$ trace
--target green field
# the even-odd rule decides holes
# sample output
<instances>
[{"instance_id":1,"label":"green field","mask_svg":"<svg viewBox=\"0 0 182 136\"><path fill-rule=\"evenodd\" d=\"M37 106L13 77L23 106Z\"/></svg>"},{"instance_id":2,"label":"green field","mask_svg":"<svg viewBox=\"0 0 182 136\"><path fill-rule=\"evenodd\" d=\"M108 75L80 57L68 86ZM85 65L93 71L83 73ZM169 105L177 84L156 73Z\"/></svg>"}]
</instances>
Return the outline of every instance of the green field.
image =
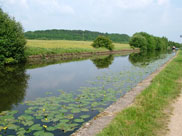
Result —
<instances>
[{"instance_id":1,"label":"green field","mask_svg":"<svg viewBox=\"0 0 182 136\"><path fill-rule=\"evenodd\" d=\"M139 95L131 106L118 114L108 127L107 127L97 136L155 136L159 135L160 136L162 132L160 132L161 130L165 129L166 123L167 118L169 113L165 113L165 109L169 107L170 103L181 93L182 84L182 71L181 66L182 68L182 51L180 51L177 57L161 72L153 79L152 84Z\"/></svg>"},{"instance_id":2,"label":"green field","mask_svg":"<svg viewBox=\"0 0 182 136\"><path fill-rule=\"evenodd\" d=\"M25 52L26 56L36 55L43 54L55 54L72 53L90 52L104 51L108 51L107 49L103 48L96 49L91 46L92 42L86 41L76 41L58 40L27 40L26 48ZM131 49L129 45L130 44L124 44L114 43L115 47L114 51L115 50L120 50Z\"/></svg>"}]
</instances>

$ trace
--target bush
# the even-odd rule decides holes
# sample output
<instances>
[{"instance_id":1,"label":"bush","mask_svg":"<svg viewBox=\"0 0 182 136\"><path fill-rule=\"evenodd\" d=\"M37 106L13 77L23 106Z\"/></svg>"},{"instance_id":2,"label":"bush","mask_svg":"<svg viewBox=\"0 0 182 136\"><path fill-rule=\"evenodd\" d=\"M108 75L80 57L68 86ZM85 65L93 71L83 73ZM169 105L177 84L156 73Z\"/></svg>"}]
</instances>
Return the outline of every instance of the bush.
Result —
<instances>
[{"instance_id":1,"label":"bush","mask_svg":"<svg viewBox=\"0 0 182 136\"><path fill-rule=\"evenodd\" d=\"M111 40L107 37L103 36L98 36L96 39L96 41L95 39L92 45L94 48L102 48L102 47L106 48L110 50L113 50L114 49L114 45L113 45Z\"/></svg>"},{"instance_id":2,"label":"bush","mask_svg":"<svg viewBox=\"0 0 182 136\"><path fill-rule=\"evenodd\" d=\"M146 38L141 35L137 34L139 35L135 35L130 39L130 43L129 41L131 47L141 48L139 49L143 50L146 50L147 48L147 42Z\"/></svg>"},{"instance_id":3,"label":"bush","mask_svg":"<svg viewBox=\"0 0 182 136\"><path fill-rule=\"evenodd\" d=\"M24 50L26 42L25 38L24 37L23 29L20 23L16 22L14 18L9 17L8 14L4 13L1 8L0 11L0 65L16 63L22 62L24 59L25 61Z\"/></svg>"}]
</instances>

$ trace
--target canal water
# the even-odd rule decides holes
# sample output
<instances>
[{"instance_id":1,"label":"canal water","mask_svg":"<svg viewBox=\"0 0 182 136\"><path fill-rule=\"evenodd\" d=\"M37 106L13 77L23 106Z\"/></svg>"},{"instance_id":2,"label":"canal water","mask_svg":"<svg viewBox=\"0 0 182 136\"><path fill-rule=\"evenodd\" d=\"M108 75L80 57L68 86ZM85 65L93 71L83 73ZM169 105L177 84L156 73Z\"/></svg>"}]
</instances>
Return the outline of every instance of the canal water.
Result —
<instances>
[{"instance_id":1,"label":"canal water","mask_svg":"<svg viewBox=\"0 0 182 136\"><path fill-rule=\"evenodd\" d=\"M83 60L72 61L65 63L52 64L40 66L18 65L2 68L0 70L0 136L12 135L43 136L43 135L50 136L67 136L71 134L81 127L82 124L88 121L98 114L134 87L140 82L165 63L172 57L176 54L175 53L169 52L145 52L143 53L134 53L126 55L117 55L99 56Z\"/></svg>"}]
</instances>

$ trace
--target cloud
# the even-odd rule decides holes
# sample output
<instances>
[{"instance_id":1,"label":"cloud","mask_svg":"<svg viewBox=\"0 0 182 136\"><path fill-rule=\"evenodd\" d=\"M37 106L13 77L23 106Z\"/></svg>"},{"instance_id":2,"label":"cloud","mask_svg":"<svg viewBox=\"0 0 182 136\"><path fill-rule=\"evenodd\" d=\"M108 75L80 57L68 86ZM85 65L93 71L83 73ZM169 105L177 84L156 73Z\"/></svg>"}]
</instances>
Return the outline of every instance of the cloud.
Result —
<instances>
[{"instance_id":1,"label":"cloud","mask_svg":"<svg viewBox=\"0 0 182 136\"><path fill-rule=\"evenodd\" d=\"M9 5L14 6L20 6L26 8L28 8L27 0L0 0L2 1L1 4L1 5L5 6Z\"/></svg>"},{"instance_id":2,"label":"cloud","mask_svg":"<svg viewBox=\"0 0 182 136\"><path fill-rule=\"evenodd\" d=\"M158 5L169 5L170 1L168 0L158 0Z\"/></svg>"},{"instance_id":3,"label":"cloud","mask_svg":"<svg viewBox=\"0 0 182 136\"><path fill-rule=\"evenodd\" d=\"M61 1L55 0L0 0L2 1L2 5L8 8L11 8L9 7L14 6L14 9L15 7L17 11L19 8L23 9L21 8L30 9L31 11L31 7L33 10L36 6L38 8L35 10L40 10L36 12L44 11L43 10L48 12L55 13L55 12L63 14L74 14L74 12L73 8L68 5L65 4L60 2Z\"/></svg>"},{"instance_id":4,"label":"cloud","mask_svg":"<svg viewBox=\"0 0 182 136\"><path fill-rule=\"evenodd\" d=\"M59 13L68 14L74 14L74 11L72 7L68 5L63 3L63 2L56 0L33 0L32 4L33 3L37 3L39 6L41 8L45 10L47 10L47 12L55 13L55 12Z\"/></svg>"},{"instance_id":5,"label":"cloud","mask_svg":"<svg viewBox=\"0 0 182 136\"><path fill-rule=\"evenodd\" d=\"M128 9L132 9L145 8L152 4L154 1L152 0L115 0L117 6L119 6L121 8Z\"/></svg>"},{"instance_id":6,"label":"cloud","mask_svg":"<svg viewBox=\"0 0 182 136\"><path fill-rule=\"evenodd\" d=\"M3 10L10 15L15 17L17 21L20 21L23 25L26 31L30 30L45 29L75 29L90 30L106 32L119 33L126 33L131 35L138 31L145 31L159 36L168 35L172 38L175 34L174 30L181 32L178 28L182 28L181 20L180 16L182 13L176 10L176 8L182 9L182 2L178 0L0 0L0 6L2 5Z\"/></svg>"}]
</instances>

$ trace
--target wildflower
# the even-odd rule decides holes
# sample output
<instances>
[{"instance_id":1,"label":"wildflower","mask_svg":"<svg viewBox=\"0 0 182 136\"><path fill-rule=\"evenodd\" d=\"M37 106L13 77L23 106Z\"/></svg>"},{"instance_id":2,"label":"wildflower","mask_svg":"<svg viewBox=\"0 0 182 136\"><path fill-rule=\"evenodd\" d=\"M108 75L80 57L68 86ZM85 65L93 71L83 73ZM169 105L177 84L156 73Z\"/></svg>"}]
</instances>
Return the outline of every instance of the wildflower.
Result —
<instances>
[{"instance_id":1,"label":"wildflower","mask_svg":"<svg viewBox=\"0 0 182 136\"><path fill-rule=\"evenodd\" d=\"M5 127L3 129L5 130L9 127Z\"/></svg>"},{"instance_id":2,"label":"wildflower","mask_svg":"<svg viewBox=\"0 0 182 136\"><path fill-rule=\"evenodd\" d=\"M47 126L45 125L42 126L45 128L47 128Z\"/></svg>"},{"instance_id":3,"label":"wildflower","mask_svg":"<svg viewBox=\"0 0 182 136\"><path fill-rule=\"evenodd\" d=\"M45 112L45 109L42 110Z\"/></svg>"}]
</instances>

